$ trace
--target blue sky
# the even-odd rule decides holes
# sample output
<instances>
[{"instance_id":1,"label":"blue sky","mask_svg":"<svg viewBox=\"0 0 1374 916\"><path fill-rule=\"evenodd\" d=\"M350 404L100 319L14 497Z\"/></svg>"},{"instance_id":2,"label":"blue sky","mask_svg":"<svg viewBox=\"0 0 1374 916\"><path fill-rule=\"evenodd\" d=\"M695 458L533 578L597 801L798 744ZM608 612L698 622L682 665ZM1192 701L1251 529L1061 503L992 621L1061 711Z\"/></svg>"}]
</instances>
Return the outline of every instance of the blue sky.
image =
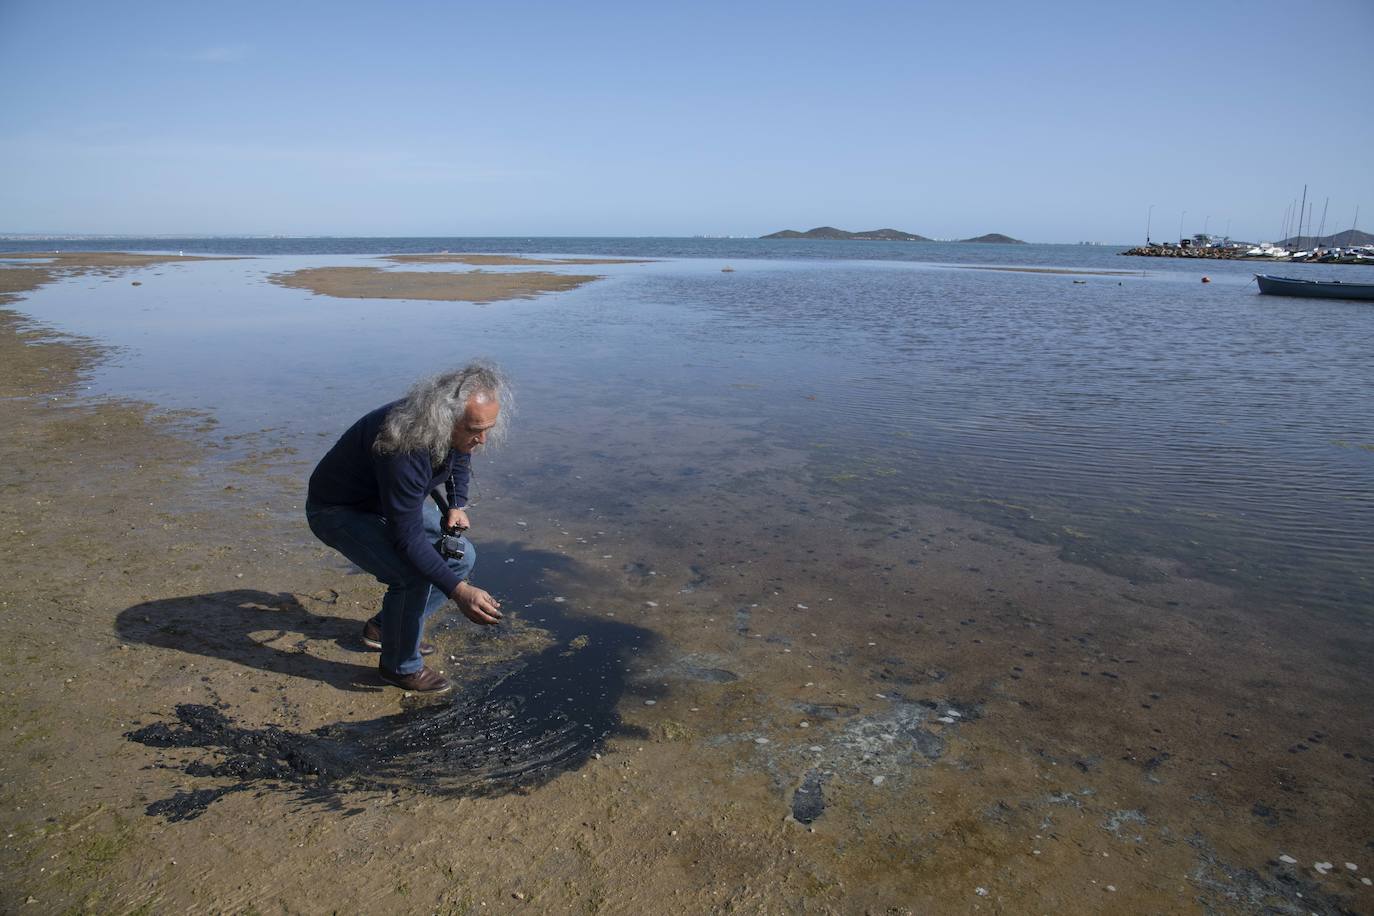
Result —
<instances>
[{"instance_id":1,"label":"blue sky","mask_svg":"<svg viewBox=\"0 0 1374 916\"><path fill-rule=\"evenodd\" d=\"M900 228L943 239L1000 231L1026 240L1134 242L1144 237L1150 205L1155 238L1210 229L1253 240L1277 238L1286 206L1308 185L1315 229L1328 196L1327 232L1349 228L1358 204L1363 228L1374 229L1374 116L1370 112L1374 1L1336 0L1305 7L1273 2L1029 3L368 3L127 3L0 0L0 232L397 235L756 235L787 227Z\"/></svg>"}]
</instances>

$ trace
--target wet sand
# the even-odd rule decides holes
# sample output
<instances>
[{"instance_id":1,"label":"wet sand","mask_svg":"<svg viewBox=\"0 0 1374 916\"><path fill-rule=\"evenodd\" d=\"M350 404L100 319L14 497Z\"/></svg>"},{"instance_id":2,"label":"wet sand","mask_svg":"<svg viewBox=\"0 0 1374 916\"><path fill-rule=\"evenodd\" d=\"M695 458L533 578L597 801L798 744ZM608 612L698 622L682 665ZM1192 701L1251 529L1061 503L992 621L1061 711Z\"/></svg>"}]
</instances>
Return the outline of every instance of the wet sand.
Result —
<instances>
[{"instance_id":1,"label":"wet sand","mask_svg":"<svg viewBox=\"0 0 1374 916\"><path fill-rule=\"evenodd\" d=\"M577 416L606 430L616 463L577 455L556 472L490 487L475 517L479 577L510 609L506 626L480 631L451 617L433 633L446 668L466 685L451 701L420 705L379 684L355 637L380 590L313 541L298 514L308 461L281 449L268 429L229 477L199 473L205 455L225 445L209 415L155 416L146 405L81 398L78 382L104 351L0 312L0 413L5 425L1 601L11 636L0 653L13 676L0 698L2 909L147 911L654 912L1111 912L1369 912L1371 794L1370 623L1336 625L1208 585L1174 565L1132 579L1065 561L1059 551L945 509L915 504L860 508L839 484L819 494L792 483L800 456L761 469L748 444L705 428L682 465L712 461L726 491L665 471L643 418ZM5 270L11 292L42 279ZM627 507L624 491L655 494ZM502 709L520 725L503 734Z\"/></svg>"},{"instance_id":2,"label":"wet sand","mask_svg":"<svg viewBox=\"0 0 1374 916\"><path fill-rule=\"evenodd\" d=\"M539 271L489 273L479 269L466 272L409 272L369 267L321 267L270 276L269 280L283 287L308 290L318 294L340 298L432 300L478 302L533 298L542 294L570 290L601 277L594 275L561 274ZM504 263L521 260L510 258L485 263Z\"/></svg>"},{"instance_id":3,"label":"wet sand","mask_svg":"<svg viewBox=\"0 0 1374 916\"><path fill-rule=\"evenodd\" d=\"M1126 276L1141 276L1143 271L1107 270L1088 270L1084 269L1005 266L960 265L963 269L1027 273L1069 275Z\"/></svg>"}]
</instances>

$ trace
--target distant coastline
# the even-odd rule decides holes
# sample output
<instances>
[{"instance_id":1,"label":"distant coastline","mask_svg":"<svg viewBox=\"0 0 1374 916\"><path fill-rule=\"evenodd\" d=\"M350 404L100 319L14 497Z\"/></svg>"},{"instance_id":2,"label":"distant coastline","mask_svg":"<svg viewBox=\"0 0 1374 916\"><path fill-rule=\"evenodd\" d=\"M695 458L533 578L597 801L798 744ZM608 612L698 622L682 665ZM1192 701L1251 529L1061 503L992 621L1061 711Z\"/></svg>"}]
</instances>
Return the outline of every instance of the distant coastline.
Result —
<instances>
[{"instance_id":1,"label":"distant coastline","mask_svg":"<svg viewBox=\"0 0 1374 916\"><path fill-rule=\"evenodd\" d=\"M763 239L798 239L931 242L936 240L922 235L889 228L855 232L843 230L828 226L823 226L804 231L787 229L759 237ZM978 237L956 240L960 242L1000 244L1027 244L1023 241L998 233L990 233Z\"/></svg>"}]
</instances>

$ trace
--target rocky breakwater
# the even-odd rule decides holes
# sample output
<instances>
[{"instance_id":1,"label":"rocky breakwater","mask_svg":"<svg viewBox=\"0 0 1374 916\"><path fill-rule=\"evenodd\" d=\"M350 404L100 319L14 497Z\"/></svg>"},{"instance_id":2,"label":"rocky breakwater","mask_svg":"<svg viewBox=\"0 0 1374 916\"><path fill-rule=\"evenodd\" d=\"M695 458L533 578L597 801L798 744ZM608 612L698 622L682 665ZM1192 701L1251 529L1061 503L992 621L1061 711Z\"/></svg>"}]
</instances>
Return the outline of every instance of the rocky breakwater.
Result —
<instances>
[{"instance_id":1,"label":"rocky breakwater","mask_svg":"<svg viewBox=\"0 0 1374 916\"><path fill-rule=\"evenodd\" d=\"M1237 249L1223 248L1147 245L1129 249L1120 253L1122 255L1206 259L1223 259L1227 260L1244 259L1244 251Z\"/></svg>"}]
</instances>

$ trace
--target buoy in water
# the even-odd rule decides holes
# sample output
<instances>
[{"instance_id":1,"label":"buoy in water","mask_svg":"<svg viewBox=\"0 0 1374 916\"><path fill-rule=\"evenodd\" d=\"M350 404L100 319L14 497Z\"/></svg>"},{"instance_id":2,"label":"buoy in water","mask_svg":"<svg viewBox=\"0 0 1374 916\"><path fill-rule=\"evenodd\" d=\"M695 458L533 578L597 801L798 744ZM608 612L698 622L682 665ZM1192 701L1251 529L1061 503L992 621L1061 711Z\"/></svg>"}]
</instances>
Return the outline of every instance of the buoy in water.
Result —
<instances>
[{"instance_id":1,"label":"buoy in water","mask_svg":"<svg viewBox=\"0 0 1374 916\"><path fill-rule=\"evenodd\" d=\"M1206 283L1210 283L1211 281L1209 277L1205 276L1201 277L1201 282L1205 284Z\"/></svg>"}]
</instances>

